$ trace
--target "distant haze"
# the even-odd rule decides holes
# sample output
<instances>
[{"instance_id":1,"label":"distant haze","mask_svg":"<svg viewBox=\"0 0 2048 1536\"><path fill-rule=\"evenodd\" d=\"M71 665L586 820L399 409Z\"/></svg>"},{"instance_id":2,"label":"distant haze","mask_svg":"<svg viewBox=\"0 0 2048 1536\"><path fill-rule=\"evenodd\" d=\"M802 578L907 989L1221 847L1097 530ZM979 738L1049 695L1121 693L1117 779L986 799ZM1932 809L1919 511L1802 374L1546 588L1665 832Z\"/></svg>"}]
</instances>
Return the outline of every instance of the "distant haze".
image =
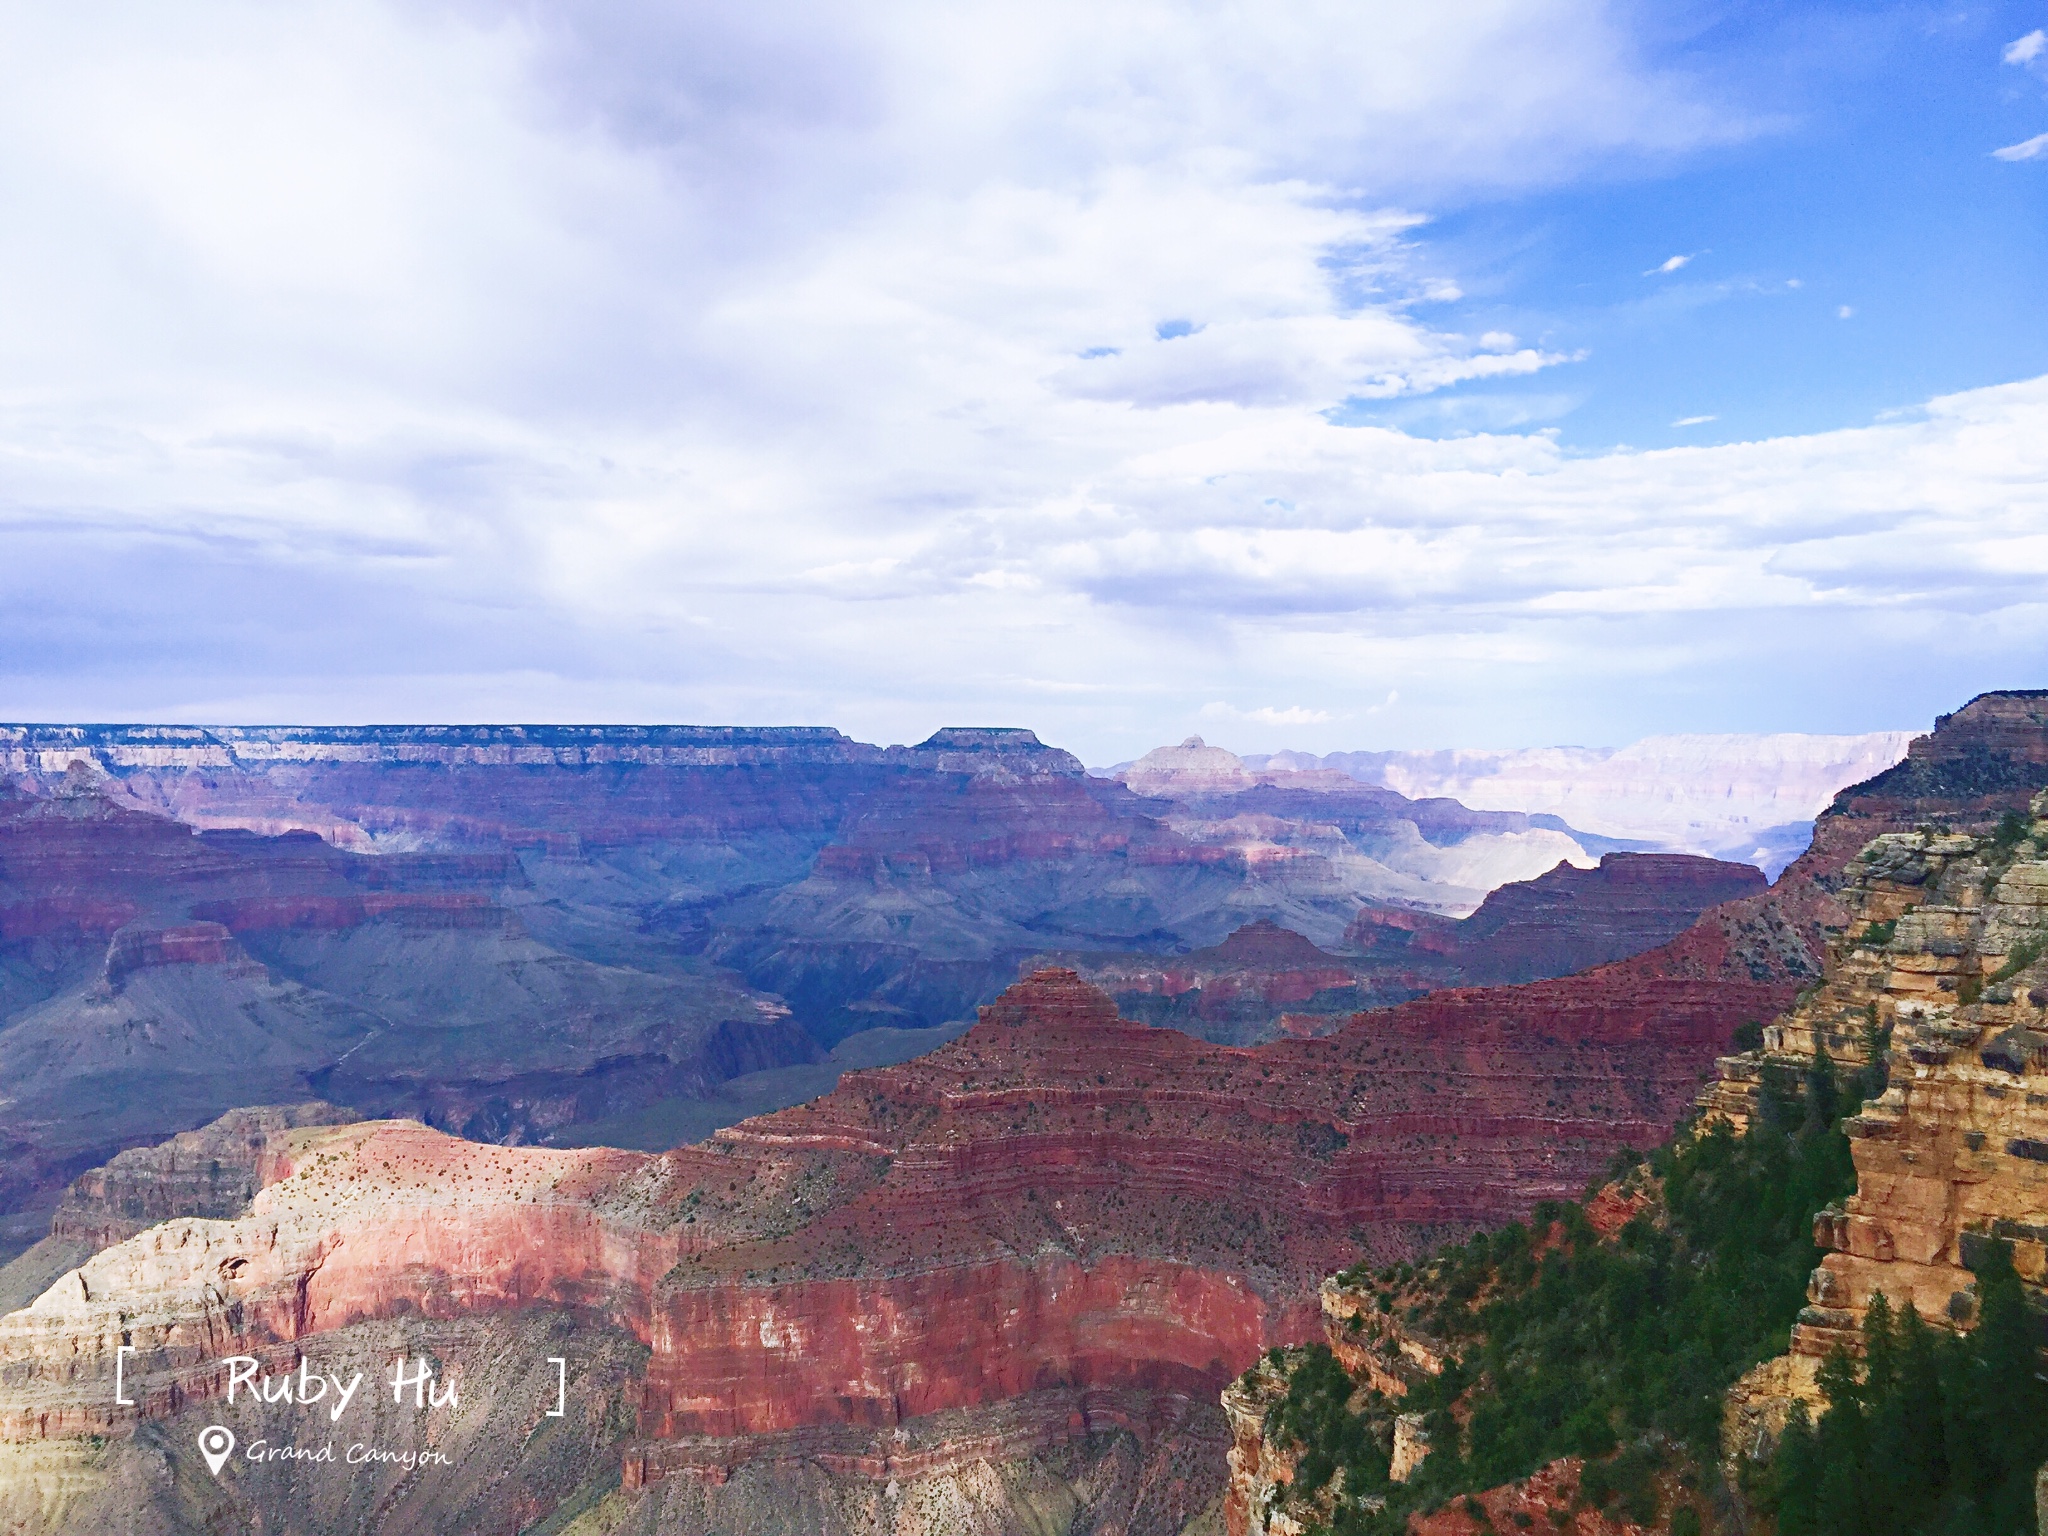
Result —
<instances>
[{"instance_id":1,"label":"distant haze","mask_svg":"<svg viewBox=\"0 0 2048 1536\"><path fill-rule=\"evenodd\" d=\"M1290 752L1244 759L1248 766L1300 770L1335 770L1413 798L1450 797L1472 808L1554 814L1581 831L1773 866L1789 837L1804 845L1806 827L1841 789L1873 776L1902 759L1914 732L1878 732L1855 735L1769 734L1659 735L1619 748L1552 747L1511 750L1451 749L1434 751L1340 752L1319 756Z\"/></svg>"},{"instance_id":2,"label":"distant haze","mask_svg":"<svg viewBox=\"0 0 2048 1536\"><path fill-rule=\"evenodd\" d=\"M1773 875L1805 848L1812 821L1841 789L1877 774L1902 759L1914 733L1893 731L1852 735L1780 734L1653 735L1619 748L1563 746L1538 748L1299 752L1239 756L1194 739L1096 773L1122 779L1143 793L1180 795L1294 779L1346 779L1382 786L1412 799L1451 798L1473 809L1555 816L1576 833L1667 850L1700 853L1757 864Z\"/></svg>"}]
</instances>

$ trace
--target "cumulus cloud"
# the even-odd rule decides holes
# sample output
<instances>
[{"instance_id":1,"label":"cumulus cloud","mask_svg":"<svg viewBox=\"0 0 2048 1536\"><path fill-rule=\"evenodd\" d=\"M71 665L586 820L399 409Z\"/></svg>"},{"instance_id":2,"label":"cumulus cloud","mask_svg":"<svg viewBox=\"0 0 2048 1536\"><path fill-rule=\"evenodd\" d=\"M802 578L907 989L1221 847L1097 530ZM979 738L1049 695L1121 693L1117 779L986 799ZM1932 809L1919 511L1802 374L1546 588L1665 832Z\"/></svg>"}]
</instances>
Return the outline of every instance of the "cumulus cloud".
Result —
<instances>
[{"instance_id":1,"label":"cumulus cloud","mask_svg":"<svg viewBox=\"0 0 2048 1536\"><path fill-rule=\"evenodd\" d=\"M1868 431L1657 454L1572 455L1529 426L1568 407L1567 386L1513 403L1449 387L1570 371L1559 354L1500 331L1466 337L1429 319L1458 283L1430 254L1426 213L1443 200L1739 138L1751 128L1683 76L1646 64L1613 9L1575 4L1309 5L1274 14L1192 4L772 6L259 5L207 0L185 7L23 13L0 65L0 282L12 298L0 359L0 713L45 717L818 719L895 741L953 720L1020 719L1104 761L1176 736L1214 698L1295 700L1246 711L1246 728L1339 732L1399 689L1404 718L1514 720L1614 691L1601 681L1733 665L1827 623L1856 645L1940 613L2022 645L2037 626L2045 403L2034 384L1955 397ZM1361 420L1362 406L1471 405L1477 436L1435 442Z\"/></svg>"},{"instance_id":2,"label":"cumulus cloud","mask_svg":"<svg viewBox=\"0 0 2048 1536\"><path fill-rule=\"evenodd\" d=\"M2048 52L2048 30L2038 28L2006 45L2001 54L2003 62L2009 65L2025 66L2043 58Z\"/></svg>"}]
</instances>

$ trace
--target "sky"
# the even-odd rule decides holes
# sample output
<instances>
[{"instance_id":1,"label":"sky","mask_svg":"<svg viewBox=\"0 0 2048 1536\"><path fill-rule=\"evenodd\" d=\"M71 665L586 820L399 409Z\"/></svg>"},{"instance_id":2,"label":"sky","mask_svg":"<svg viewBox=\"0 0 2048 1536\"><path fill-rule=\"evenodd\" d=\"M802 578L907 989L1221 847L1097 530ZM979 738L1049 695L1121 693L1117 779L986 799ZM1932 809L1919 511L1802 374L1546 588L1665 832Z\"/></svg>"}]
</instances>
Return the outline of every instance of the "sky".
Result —
<instances>
[{"instance_id":1,"label":"sky","mask_svg":"<svg viewBox=\"0 0 2048 1536\"><path fill-rule=\"evenodd\" d=\"M4 4L0 108L0 719L262 723L604 720L826 724L884 743L954 724L1022 724L1098 763L1196 733L1241 751L1622 743L1653 732L1918 729L1984 687L2048 686L2048 5L1589 3L1447 0L1432 4L500 4Z\"/></svg>"}]
</instances>

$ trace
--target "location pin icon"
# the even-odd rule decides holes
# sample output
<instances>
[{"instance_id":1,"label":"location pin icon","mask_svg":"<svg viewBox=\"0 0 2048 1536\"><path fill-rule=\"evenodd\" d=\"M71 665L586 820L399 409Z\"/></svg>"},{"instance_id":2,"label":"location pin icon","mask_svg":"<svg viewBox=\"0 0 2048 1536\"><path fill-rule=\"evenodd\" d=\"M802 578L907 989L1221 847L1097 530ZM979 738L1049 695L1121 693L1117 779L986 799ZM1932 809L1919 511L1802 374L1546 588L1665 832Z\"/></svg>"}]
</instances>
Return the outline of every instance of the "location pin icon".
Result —
<instances>
[{"instance_id":1,"label":"location pin icon","mask_svg":"<svg viewBox=\"0 0 2048 1536\"><path fill-rule=\"evenodd\" d=\"M231 1431L221 1425L212 1425L203 1430L198 1437L199 1447L212 1473L217 1477L222 1466L234 1449L235 1438Z\"/></svg>"}]
</instances>

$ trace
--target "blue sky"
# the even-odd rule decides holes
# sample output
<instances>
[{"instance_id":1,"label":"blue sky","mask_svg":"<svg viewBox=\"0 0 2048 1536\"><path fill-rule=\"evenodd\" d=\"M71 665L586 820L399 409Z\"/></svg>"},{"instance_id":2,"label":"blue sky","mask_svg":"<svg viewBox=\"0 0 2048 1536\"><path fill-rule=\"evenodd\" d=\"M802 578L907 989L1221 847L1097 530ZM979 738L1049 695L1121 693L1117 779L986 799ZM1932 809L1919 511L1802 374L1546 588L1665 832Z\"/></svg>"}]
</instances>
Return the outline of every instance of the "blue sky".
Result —
<instances>
[{"instance_id":1,"label":"blue sky","mask_svg":"<svg viewBox=\"0 0 2048 1536\"><path fill-rule=\"evenodd\" d=\"M2006 47L2048 21L2048 5L1677 7L1654 52L1711 80L1722 99L1754 116L1754 136L1689 155L1622 165L1525 196L1480 197L1443 210L1418 237L1467 293L1444 312L1461 329L1510 329L1584 360L1503 386L1465 386L1389 408L1346 413L1434 433L1553 424L1575 449L1710 443L1858 425L1940 394L2048 372L2048 191L2040 166L2002 162L1988 152L2044 132L2043 73L2001 59Z\"/></svg>"},{"instance_id":2,"label":"blue sky","mask_svg":"<svg viewBox=\"0 0 2048 1536\"><path fill-rule=\"evenodd\" d=\"M2048 680L2048 5L1698 5L1451 0L1436 4L717 4L315 3L286 12L238 0L10 9L0 89L0 716L17 719L789 721L908 741L946 723L1023 723L1101 763L1195 732L1242 750L1622 742L1650 732L1918 727L1978 689Z\"/></svg>"}]
</instances>

